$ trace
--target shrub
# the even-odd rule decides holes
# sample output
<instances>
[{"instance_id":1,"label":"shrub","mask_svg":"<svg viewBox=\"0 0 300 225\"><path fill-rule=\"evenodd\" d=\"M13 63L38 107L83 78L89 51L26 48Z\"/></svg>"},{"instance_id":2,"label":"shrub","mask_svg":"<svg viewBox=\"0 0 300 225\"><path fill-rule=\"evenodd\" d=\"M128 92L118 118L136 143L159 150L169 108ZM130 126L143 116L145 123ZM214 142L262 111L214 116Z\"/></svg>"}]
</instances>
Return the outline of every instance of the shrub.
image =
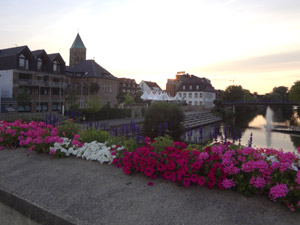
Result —
<instances>
[{"instance_id":1,"label":"shrub","mask_svg":"<svg viewBox=\"0 0 300 225\"><path fill-rule=\"evenodd\" d=\"M164 103L155 103L150 106L147 110L145 116L145 120L144 125L145 135L152 138L160 136L165 134L169 134L171 136L176 140L179 140L184 131L184 128L181 123L184 119L184 115L178 104L171 104L162 102Z\"/></svg>"},{"instance_id":2,"label":"shrub","mask_svg":"<svg viewBox=\"0 0 300 225\"><path fill-rule=\"evenodd\" d=\"M93 141L96 141L101 143L105 143L109 138L109 133L106 131L98 130L94 128L90 128L86 130L81 134L81 138L80 141L85 143L89 143Z\"/></svg>"},{"instance_id":3,"label":"shrub","mask_svg":"<svg viewBox=\"0 0 300 225\"><path fill-rule=\"evenodd\" d=\"M74 139L73 138L76 133L77 135L80 130L80 125L72 122L72 120L65 120L62 125L58 127L58 133L60 137L66 137L70 139Z\"/></svg>"}]
</instances>

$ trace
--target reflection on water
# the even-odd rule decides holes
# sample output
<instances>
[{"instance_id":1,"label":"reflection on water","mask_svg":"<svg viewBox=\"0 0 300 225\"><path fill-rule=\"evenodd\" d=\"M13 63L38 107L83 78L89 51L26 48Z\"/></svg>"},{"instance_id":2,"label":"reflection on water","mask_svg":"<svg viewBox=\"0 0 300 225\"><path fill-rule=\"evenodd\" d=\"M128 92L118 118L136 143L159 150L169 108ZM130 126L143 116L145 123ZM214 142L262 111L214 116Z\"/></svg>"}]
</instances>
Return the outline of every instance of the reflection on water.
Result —
<instances>
[{"instance_id":1,"label":"reflection on water","mask_svg":"<svg viewBox=\"0 0 300 225\"><path fill-rule=\"evenodd\" d=\"M247 127L240 127L234 123L230 124L220 123L222 124L213 124L194 129L185 133L184 140L185 142L203 144L215 137L216 137L220 140L225 138L230 141L233 141L233 139L240 139L234 143L238 143L240 141L241 145L247 146L251 135L253 136L252 147L259 148L271 148L279 150L281 149L284 151L297 151L297 149L300 145L300 134L291 134L276 132L271 132L266 126L267 122L266 118L262 115L257 115L249 122ZM285 125L291 121L283 121L281 122L276 122L277 125ZM277 112L275 110L274 117L275 117Z\"/></svg>"}]
</instances>

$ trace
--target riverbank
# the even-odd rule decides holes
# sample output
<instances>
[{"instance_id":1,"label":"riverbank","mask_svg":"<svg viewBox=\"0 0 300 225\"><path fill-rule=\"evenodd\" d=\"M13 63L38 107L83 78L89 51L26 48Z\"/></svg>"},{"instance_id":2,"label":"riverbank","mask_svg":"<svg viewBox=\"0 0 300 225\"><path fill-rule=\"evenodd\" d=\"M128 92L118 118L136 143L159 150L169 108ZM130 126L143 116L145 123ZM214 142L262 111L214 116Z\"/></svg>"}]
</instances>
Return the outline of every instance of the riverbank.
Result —
<instances>
[{"instance_id":1,"label":"riverbank","mask_svg":"<svg viewBox=\"0 0 300 225\"><path fill-rule=\"evenodd\" d=\"M238 193L230 191L222 191L217 189L209 190L203 187L193 186L187 188L173 184L161 179L156 179L153 186L148 186L149 179L139 174L131 176L125 175L122 170L110 165L102 165L96 162L91 162L73 157L57 159L45 154L37 154L26 149L0 150L0 201L39 222L45 224L67 224L63 221L73 224L225 224L273 224L299 224L300 214L291 212L283 205L275 204L264 197L256 196L247 198ZM33 213L39 208L39 213ZM18 203L24 201L22 205Z\"/></svg>"}]
</instances>

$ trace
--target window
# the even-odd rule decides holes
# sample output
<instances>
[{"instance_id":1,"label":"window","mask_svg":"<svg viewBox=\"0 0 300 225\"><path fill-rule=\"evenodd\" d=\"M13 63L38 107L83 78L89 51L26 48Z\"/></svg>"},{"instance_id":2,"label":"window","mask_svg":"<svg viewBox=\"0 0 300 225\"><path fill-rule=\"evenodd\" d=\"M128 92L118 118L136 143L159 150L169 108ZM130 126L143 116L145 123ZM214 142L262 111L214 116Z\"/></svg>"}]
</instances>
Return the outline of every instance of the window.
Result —
<instances>
[{"instance_id":1,"label":"window","mask_svg":"<svg viewBox=\"0 0 300 225\"><path fill-rule=\"evenodd\" d=\"M198 93L194 93L194 97L197 98L198 98Z\"/></svg>"},{"instance_id":2,"label":"window","mask_svg":"<svg viewBox=\"0 0 300 225\"><path fill-rule=\"evenodd\" d=\"M28 104L24 106L26 107L19 105L18 106L18 112L31 112L31 103Z\"/></svg>"},{"instance_id":3,"label":"window","mask_svg":"<svg viewBox=\"0 0 300 225\"><path fill-rule=\"evenodd\" d=\"M196 88L196 90L199 90L199 85L197 85Z\"/></svg>"},{"instance_id":4,"label":"window","mask_svg":"<svg viewBox=\"0 0 300 225\"><path fill-rule=\"evenodd\" d=\"M195 100L194 105L198 105L198 101L196 101Z\"/></svg>"},{"instance_id":5,"label":"window","mask_svg":"<svg viewBox=\"0 0 300 225\"><path fill-rule=\"evenodd\" d=\"M183 94L179 93L179 96L182 97L182 95Z\"/></svg>"},{"instance_id":6,"label":"window","mask_svg":"<svg viewBox=\"0 0 300 225\"><path fill-rule=\"evenodd\" d=\"M192 85L191 86L190 84L189 89L192 90Z\"/></svg>"},{"instance_id":7,"label":"window","mask_svg":"<svg viewBox=\"0 0 300 225\"><path fill-rule=\"evenodd\" d=\"M202 98L202 93L199 93L199 98Z\"/></svg>"},{"instance_id":8,"label":"window","mask_svg":"<svg viewBox=\"0 0 300 225\"><path fill-rule=\"evenodd\" d=\"M189 93L189 98L192 98L192 93Z\"/></svg>"},{"instance_id":9,"label":"window","mask_svg":"<svg viewBox=\"0 0 300 225\"><path fill-rule=\"evenodd\" d=\"M37 67L38 70L43 70L43 60L40 58L38 58Z\"/></svg>"},{"instance_id":10,"label":"window","mask_svg":"<svg viewBox=\"0 0 300 225\"><path fill-rule=\"evenodd\" d=\"M183 90L185 90L185 85L183 85Z\"/></svg>"},{"instance_id":11,"label":"window","mask_svg":"<svg viewBox=\"0 0 300 225\"><path fill-rule=\"evenodd\" d=\"M183 93L183 98L186 98L186 93Z\"/></svg>"},{"instance_id":12,"label":"window","mask_svg":"<svg viewBox=\"0 0 300 225\"><path fill-rule=\"evenodd\" d=\"M192 101L189 101L189 104L192 105Z\"/></svg>"},{"instance_id":13,"label":"window","mask_svg":"<svg viewBox=\"0 0 300 225\"><path fill-rule=\"evenodd\" d=\"M60 65L58 61L56 59L53 64L53 71L59 73L60 73Z\"/></svg>"},{"instance_id":14,"label":"window","mask_svg":"<svg viewBox=\"0 0 300 225\"><path fill-rule=\"evenodd\" d=\"M26 60L26 58L22 53L19 57L19 67L25 69L29 69L29 62L27 58Z\"/></svg>"}]
</instances>

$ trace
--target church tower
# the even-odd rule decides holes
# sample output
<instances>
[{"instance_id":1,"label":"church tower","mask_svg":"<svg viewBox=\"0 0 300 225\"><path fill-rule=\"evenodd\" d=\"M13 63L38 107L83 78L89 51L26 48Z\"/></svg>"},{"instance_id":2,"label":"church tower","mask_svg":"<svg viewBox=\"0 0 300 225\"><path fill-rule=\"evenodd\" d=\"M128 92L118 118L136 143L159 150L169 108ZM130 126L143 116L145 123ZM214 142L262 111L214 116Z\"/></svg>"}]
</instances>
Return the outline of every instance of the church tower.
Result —
<instances>
[{"instance_id":1,"label":"church tower","mask_svg":"<svg viewBox=\"0 0 300 225\"><path fill-rule=\"evenodd\" d=\"M85 61L86 59L86 49L79 34L80 33L78 33L70 49L70 57L69 66L73 66L82 61Z\"/></svg>"}]
</instances>

